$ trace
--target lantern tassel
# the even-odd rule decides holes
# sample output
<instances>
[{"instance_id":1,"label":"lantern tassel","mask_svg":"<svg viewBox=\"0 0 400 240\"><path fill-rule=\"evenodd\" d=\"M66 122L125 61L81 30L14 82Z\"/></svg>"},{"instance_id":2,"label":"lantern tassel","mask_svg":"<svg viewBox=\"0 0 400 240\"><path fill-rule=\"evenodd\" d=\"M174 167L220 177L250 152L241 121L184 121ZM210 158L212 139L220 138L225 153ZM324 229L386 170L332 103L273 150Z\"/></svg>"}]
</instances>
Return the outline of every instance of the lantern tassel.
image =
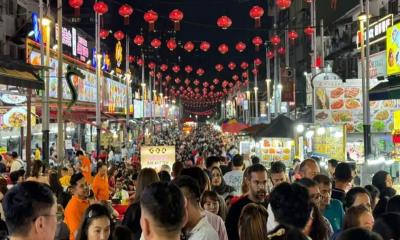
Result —
<instances>
[{"instance_id":1,"label":"lantern tassel","mask_svg":"<svg viewBox=\"0 0 400 240\"><path fill-rule=\"evenodd\" d=\"M124 25L129 25L130 20L129 17L124 17Z\"/></svg>"},{"instance_id":2,"label":"lantern tassel","mask_svg":"<svg viewBox=\"0 0 400 240\"><path fill-rule=\"evenodd\" d=\"M154 22L150 22L149 25L149 32L153 32L154 30Z\"/></svg>"},{"instance_id":3,"label":"lantern tassel","mask_svg":"<svg viewBox=\"0 0 400 240\"><path fill-rule=\"evenodd\" d=\"M261 20L262 19L258 18L256 19L255 20L255 28L260 28L261 26Z\"/></svg>"},{"instance_id":4,"label":"lantern tassel","mask_svg":"<svg viewBox=\"0 0 400 240\"><path fill-rule=\"evenodd\" d=\"M174 29L175 31L179 31L180 29L180 22L176 21L175 23L174 21Z\"/></svg>"},{"instance_id":5,"label":"lantern tassel","mask_svg":"<svg viewBox=\"0 0 400 240\"><path fill-rule=\"evenodd\" d=\"M80 8L74 8L74 15L77 19L80 15Z\"/></svg>"}]
</instances>

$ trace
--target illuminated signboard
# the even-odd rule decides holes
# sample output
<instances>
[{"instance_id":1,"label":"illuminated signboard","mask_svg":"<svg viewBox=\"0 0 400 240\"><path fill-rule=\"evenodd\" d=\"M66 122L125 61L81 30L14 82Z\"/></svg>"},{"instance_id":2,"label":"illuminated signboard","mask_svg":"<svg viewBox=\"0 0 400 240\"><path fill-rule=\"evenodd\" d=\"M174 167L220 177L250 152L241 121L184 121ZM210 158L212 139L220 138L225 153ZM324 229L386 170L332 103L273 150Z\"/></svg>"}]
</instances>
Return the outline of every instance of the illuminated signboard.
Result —
<instances>
[{"instance_id":1,"label":"illuminated signboard","mask_svg":"<svg viewBox=\"0 0 400 240\"><path fill-rule=\"evenodd\" d=\"M387 70L387 74L388 76L400 74L400 23L399 23L388 29L387 33L386 44L386 52Z\"/></svg>"},{"instance_id":2,"label":"illuminated signboard","mask_svg":"<svg viewBox=\"0 0 400 240\"><path fill-rule=\"evenodd\" d=\"M386 33L389 27L393 26L393 14L390 14L370 24L369 29L369 41L370 45L374 44L385 39L386 37ZM357 48L360 49L361 47L361 31L358 31L357 34L356 42L357 44ZM366 39L366 32L364 32L364 42Z\"/></svg>"},{"instance_id":3,"label":"illuminated signboard","mask_svg":"<svg viewBox=\"0 0 400 240\"><path fill-rule=\"evenodd\" d=\"M78 33L76 28L63 26L62 29L62 41L64 48L67 53L69 50L72 55L73 56L78 57L80 61L86 62L89 58L90 60L89 53L89 49L88 40L80 34ZM58 30L58 26L59 25L55 24L55 39L58 40L58 35L56 34Z\"/></svg>"}]
</instances>

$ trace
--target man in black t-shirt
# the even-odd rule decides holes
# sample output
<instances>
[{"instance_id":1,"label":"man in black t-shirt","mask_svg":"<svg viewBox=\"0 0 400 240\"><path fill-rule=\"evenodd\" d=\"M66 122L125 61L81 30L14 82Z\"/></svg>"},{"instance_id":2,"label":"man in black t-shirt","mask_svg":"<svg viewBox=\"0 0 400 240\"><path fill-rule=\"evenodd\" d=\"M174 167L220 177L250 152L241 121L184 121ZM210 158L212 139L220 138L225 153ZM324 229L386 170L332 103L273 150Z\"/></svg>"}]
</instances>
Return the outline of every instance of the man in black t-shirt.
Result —
<instances>
[{"instance_id":1,"label":"man in black t-shirt","mask_svg":"<svg viewBox=\"0 0 400 240\"><path fill-rule=\"evenodd\" d=\"M352 174L352 170L350 164L342 162L338 164L335 170L334 174L334 178L335 182L334 181L334 186L332 189L332 197L333 199L337 199L344 203L345 198L347 190L351 188L351 183L353 179Z\"/></svg>"}]
</instances>

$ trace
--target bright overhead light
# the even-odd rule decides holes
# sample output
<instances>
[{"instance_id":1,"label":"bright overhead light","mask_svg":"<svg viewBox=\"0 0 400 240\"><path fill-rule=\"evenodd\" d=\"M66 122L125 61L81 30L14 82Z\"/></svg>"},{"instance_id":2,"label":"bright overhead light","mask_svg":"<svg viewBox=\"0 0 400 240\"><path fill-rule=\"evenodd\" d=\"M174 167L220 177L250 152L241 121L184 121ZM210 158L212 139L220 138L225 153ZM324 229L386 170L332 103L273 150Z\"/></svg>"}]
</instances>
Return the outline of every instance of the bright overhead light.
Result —
<instances>
[{"instance_id":1,"label":"bright overhead light","mask_svg":"<svg viewBox=\"0 0 400 240\"><path fill-rule=\"evenodd\" d=\"M58 45L56 44L54 45L53 45L52 49L55 50L59 49L58 48Z\"/></svg>"},{"instance_id":2,"label":"bright overhead light","mask_svg":"<svg viewBox=\"0 0 400 240\"><path fill-rule=\"evenodd\" d=\"M52 22L50 18L46 17L45 16L42 20L42 26L49 26L51 23Z\"/></svg>"},{"instance_id":3,"label":"bright overhead light","mask_svg":"<svg viewBox=\"0 0 400 240\"><path fill-rule=\"evenodd\" d=\"M307 138L312 138L314 134L314 131L307 131L305 135Z\"/></svg>"},{"instance_id":4,"label":"bright overhead light","mask_svg":"<svg viewBox=\"0 0 400 240\"><path fill-rule=\"evenodd\" d=\"M28 33L28 37L32 37L34 35L34 31L33 30Z\"/></svg>"},{"instance_id":5,"label":"bright overhead light","mask_svg":"<svg viewBox=\"0 0 400 240\"><path fill-rule=\"evenodd\" d=\"M325 134L326 130L325 127L319 127L317 130L317 134L320 135L321 135Z\"/></svg>"},{"instance_id":6,"label":"bright overhead light","mask_svg":"<svg viewBox=\"0 0 400 240\"><path fill-rule=\"evenodd\" d=\"M282 84L278 84L278 86L277 86L279 90L282 90L283 87Z\"/></svg>"},{"instance_id":7,"label":"bright overhead light","mask_svg":"<svg viewBox=\"0 0 400 240\"><path fill-rule=\"evenodd\" d=\"M305 129L303 124L298 124L300 125L297 125L296 129L298 133L303 133Z\"/></svg>"}]
</instances>

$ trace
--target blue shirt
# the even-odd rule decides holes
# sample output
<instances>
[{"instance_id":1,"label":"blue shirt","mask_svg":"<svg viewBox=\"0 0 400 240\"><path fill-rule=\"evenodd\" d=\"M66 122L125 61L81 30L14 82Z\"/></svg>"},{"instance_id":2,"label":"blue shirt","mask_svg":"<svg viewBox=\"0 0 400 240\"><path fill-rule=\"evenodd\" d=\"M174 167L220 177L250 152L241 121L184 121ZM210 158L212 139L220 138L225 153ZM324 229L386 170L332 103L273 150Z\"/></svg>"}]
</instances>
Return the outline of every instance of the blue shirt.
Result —
<instances>
[{"instance_id":1,"label":"blue shirt","mask_svg":"<svg viewBox=\"0 0 400 240\"><path fill-rule=\"evenodd\" d=\"M330 222L334 232L336 232L342 229L343 225L344 217L344 212L342 203L339 200L335 199L331 199L330 203L326 208L323 214L329 221Z\"/></svg>"}]
</instances>

